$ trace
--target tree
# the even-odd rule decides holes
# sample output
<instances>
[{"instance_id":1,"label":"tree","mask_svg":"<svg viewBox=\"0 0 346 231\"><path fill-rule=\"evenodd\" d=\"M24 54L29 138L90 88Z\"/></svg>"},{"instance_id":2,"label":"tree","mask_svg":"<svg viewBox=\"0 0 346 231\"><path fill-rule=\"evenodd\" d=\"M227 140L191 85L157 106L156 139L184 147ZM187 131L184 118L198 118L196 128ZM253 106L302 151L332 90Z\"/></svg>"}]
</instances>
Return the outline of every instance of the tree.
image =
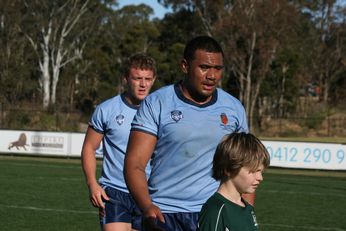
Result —
<instances>
[{"instance_id":1,"label":"tree","mask_svg":"<svg viewBox=\"0 0 346 231\"><path fill-rule=\"evenodd\" d=\"M32 54L26 42L19 29L18 24L22 16L18 10L19 1L2 0L4 1L0 1L0 102L5 103L11 103L18 106L19 101L31 101L34 97L34 93L37 87L37 86L34 82L34 71L31 70L32 60Z\"/></svg>"},{"instance_id":2,"label":"tree","mask_svg":"<svg viewBox=\"0 0 346 231\"><path fill-rule=\"evenodd\" d=\"M335 0L325 0L320 2L315 6L316 11L312 12L314 16L314 20L319 34L318 41L319 39L319 45L317 48L317 57L315 66L318 69L319 83L322 87L323 101L325 108L328 103L331 83L338 75L346 70L346 66L344 62L346 58L346 47L345 38L342 34L345 26L345 18L342 16L344 11L341 6L337 6ZM340 14L338 16L338 9Z\"/></svg>"},{"instance_id":3,"label":"tree","mask_svg":"<svg viewBox=\"0 0 346 231\"><path fill-rule=\"evenodd\" d=\"M202 26L205 34L212 36L214 32L214 28L215 24L221 19L224 12L227 12L232 5L233 0L208 0L204 1L192 0L159 0L159 3L162 3L165 7L171 6L174 12L185 12L183 11L193 12L199 19L197 24L195 19L194 22L196 23L189 24L193 27L197 27ZM189 31L184 31L187 32Z\"/></svg>"},{"instance_id":4,"label":"tree","mask_svg":"<svg viewBox=\"0 0 346 231\"><path fill-rule=\"evenodd\" d=\"M143 4L138 6L126 6L120 9L115 8L115 2L110 2L106 4L100 2L93 12L95 14L97 25L89 35L88 42L83 53L83 60L74 60L75 65L70 65L68 69L76 69L78 64L82 66L77 70L85 70L84 74L75 70L70 70L70 73L74 72L78 78L78 86L74 83L65 78L64 84L70 86L71 92L75 84L76 100L78 109L80 109L84 112L90 114L94 105L115 94L123 92L122 69L122 64L123 60L134 53L140 52L144 52L149 54L156 58L160 53L155 43L159 35L159 31L154 22L150 21L150 16L154 11L148 6ZM83 69L86 65L90 65L87 70Z\"/></svg>"},{"instance_id":5,"label":"tree","mask_svg":"<svg viewBox=\"0 0 346 231\"><path fill-rule=\"evenodd\" d=\"M173 83L180 79L181 79L182 73L179 67L180 63L183 57L183 52L186 41L197 35L206 34L203 25L199 16L194 12L185 8L183 8L173 14L168 14L160 21L158 26L161 33L159 38L157 40L157 45L160 51L161 57L156 58L159 59L158 66L161 71L159 80L165 85Z\"/></svg>"},{"instance_id":6,"label":"tree","mask_svg":"<svg viewBox=\"0 0 346 231\"><path fill-rule=\"evenodd\" d=\"M250 129L253 127L253 118L255 114L255 110L262 83L265 81L271 70L271 65L277 56L286 36L291 36L295 33L293 29L295 24L294 20L296 17L296 9L285 1L273 1L240 0L235 2L228 12L221 19L217 28L217 34L224 43L226 58L229 63L229 69L233 73L229 76L234 76L237 78L239 90L239 98L243 103L248 115Z\"/></svg>"},{"instance_id":7,"label":"tree","mask_svg":"<svg viewBox=\"0 0 346 231\"><path fill-rule=\"evenodd\" d=\"M124 6L123 8L116 12L115 22L118 26L118 35L121 43L119 48L121 49L122 53L122 57L127 57L133 53L142 52L147 53L153 45L155 40L160 34L158 29L155 24L150 19L150 15L153 14L153 9L148 6L144 4L141 4L137 6Z\"/></svg>"},{"instance_id":8,"label":"tree","mask_svg":"<svg viewBox=\"0 0 346 231\"><path fill-rule=\"evenodd\" d=\"M32 1L24 1L22 11L24 15L21 25L21 29L32 46L37 56L39 68L41 74L39 83L42 90L43 98L43 108L47 109L50 104L54 105L56 102L56 92L61 70L67 64L76 59L81 59L85 43L80 39L85 30L74 31L75 26L81 21L81 17L87 12L89 0L46 1L42 0L34 0Z\"/></svg>"}]
</instances>

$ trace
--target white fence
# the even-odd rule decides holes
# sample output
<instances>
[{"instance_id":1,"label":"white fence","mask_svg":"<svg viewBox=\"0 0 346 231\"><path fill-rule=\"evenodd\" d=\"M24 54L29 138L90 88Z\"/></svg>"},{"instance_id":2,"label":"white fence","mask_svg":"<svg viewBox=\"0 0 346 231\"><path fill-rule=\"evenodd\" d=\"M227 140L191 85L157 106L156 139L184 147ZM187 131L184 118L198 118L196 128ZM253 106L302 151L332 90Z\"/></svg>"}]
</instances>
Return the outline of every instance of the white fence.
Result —
<instances>
[{"instance_id":1,"label":"white fence","mask_svg":"<svg viewBox=\"0 0 346 231\"><path fill-rule=\"evenodd\" d=\"M263 141L271 157L271 166L290 168L315 169L338 170L346 170L346 145L341 144L325 143L296 142L278 141ZM81 133L46 132L25 131L13 130L0 130L0 153L12 155L17 154L26 154L52 156L77 157L81 157L81 150L85 134ZM100 149L96 157L102 157L102 152Z\"/></svg>"}]
</instances>

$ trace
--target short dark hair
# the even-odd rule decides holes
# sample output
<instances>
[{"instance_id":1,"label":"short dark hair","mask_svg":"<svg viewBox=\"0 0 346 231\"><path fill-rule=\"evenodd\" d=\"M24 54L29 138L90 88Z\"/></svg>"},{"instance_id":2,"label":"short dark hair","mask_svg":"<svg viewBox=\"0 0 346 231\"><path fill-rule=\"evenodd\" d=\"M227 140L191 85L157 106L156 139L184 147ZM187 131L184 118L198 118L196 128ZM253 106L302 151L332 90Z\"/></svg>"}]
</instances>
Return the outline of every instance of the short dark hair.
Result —
<instances>
[{"instance_id":1,"label":"short dark hair","mask_svg":"<svg viewBox=\"0 0 346 231\"><path fill-rule=\"evenodd\" d=\"M130 73L130 69L133 68L145 70L149 70L153 71L154 77L156 76L157 72L156 68L156 64L155 60L151 57L143 53L136 53L125 60L123 67L123 75L124 77L128 77Z\"/></svg>"},{"instance_id":2,"label":"short dark hair","mask_svg":"<svg viewBox=\"0 0 346 231\"><path fill-rule=\"evenodd\" d=\"M188 42L185 47L184 52L184 58L187 62L191 62L194 58L194 57L196 50L201 50L214 53L221 53L224 58L223 48L222 50L222 48L218 42L213 38L209 36L197 36Z\"/></svg>"},{"instance_id":3,"label":"short dark hair","mask_svg":"<svg viewBox=\"0 0 346 231\"><path fill-rule=\"evenodd\" d=\"M269 154L265 147L262 143L257 137L252 134L248 133L231 133L233 134L226 135L220 142L217 147L213 160L213 164L212 175L214 179L219 181L224 182L231 178L235 177L239 172L242 167L249 167L249 170L254 172L262 163L265 169L270 165L270 159Z\"/></svg>"}]
</instances>

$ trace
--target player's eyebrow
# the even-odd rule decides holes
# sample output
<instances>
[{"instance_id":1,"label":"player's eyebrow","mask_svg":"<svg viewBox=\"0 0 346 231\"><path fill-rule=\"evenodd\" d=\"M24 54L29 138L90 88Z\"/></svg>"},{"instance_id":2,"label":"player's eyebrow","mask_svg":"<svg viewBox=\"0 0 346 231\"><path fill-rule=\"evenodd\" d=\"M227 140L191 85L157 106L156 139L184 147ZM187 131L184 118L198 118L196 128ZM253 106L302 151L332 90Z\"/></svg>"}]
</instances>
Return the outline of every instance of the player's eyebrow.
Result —
<instances>
[{"instance_id":1,"label":"player's eyebrow","mask_svg":"<svg viewBox=\"0 0 346 231\"><path fill-rule=\"evenodd\" d=\"M222 69L224 68L224 65L214 65L204 64L200 64L199 67L206 68L208 68L209 70L209 68Z\"/></svg>"}]
</instances>

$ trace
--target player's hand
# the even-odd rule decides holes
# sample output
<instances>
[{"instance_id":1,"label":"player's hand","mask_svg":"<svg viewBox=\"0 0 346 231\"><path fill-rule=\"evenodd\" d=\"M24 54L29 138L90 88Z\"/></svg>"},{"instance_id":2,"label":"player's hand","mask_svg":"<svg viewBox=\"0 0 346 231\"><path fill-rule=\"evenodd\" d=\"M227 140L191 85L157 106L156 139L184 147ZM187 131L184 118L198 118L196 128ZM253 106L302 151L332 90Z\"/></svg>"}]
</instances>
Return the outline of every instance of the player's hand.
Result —
<instances>
[{"instance_id":1,"label":"player's hand","mask_svg":"<svg viewBox=\"0 0 346 231\"><path fill-rule=\"evenodd\" d=\"M145 209L143 212L143 216L146 218L152 218L157 219L162 222L165 223L164 217L162 213L161 212L160 208L153 204L152 204L146 208Z\"/></svg>"},{"instance_id":2,"label":"player's hand","mask_svg":"<svg viewBox=\"0 0 346 231\"><path fill-rule=\"evenodd\" d=\"M150 205L150 206L146 208L143 212L144 222L144 226L146 230L153 231L163 231L163 229L158 226L157 223L160 222L165 223L164 217L159 207L158 207L153 204Z\"/></svg>"},{"instance_id":3,"label":"player's hand","mask_svg":"<svg viewBox=\"0 0 346 231\"><path fill-rule=\"evenodd\" d=\"M104 190L99 184L95 183L95 184L89 186L89 197L91 202L94 207L96 207L104 209L105 207L103 202L104 200L108 201L109 199L109 198Z\"/></svg>"}]
</instances>

